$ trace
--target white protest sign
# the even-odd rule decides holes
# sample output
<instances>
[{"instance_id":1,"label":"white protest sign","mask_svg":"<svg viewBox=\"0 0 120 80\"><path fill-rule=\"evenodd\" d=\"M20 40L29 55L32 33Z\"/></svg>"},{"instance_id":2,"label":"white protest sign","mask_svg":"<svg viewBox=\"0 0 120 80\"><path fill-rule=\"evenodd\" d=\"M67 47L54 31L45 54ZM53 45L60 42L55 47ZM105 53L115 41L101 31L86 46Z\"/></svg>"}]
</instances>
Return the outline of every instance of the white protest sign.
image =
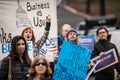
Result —
<instances>
[{"instance_id":1,"label":"white protest sign","mask_svg":"<svg viewBox=\"0 0 120 80\"><path fill-rule=\"evenodd\" d=\"M56 0L0 0L0 32L0 56L3 56L6 54L8 54L7 52L3 54L2 51L4 47L4 46L1 45L4 44L8 45L6 48L10 47L9 46L9 44L7 43L10 43L13 37L17 35L21 35L23 29L25 29L27 27L31 27L33 30L35 35L36 41L39 39L40 39L44 32L44 29L46 25L46 16L50 15L51 19L51 26L48 38L46 42L41 49L43 51L39 53L44 53L45 56L49 55L50 60L48 61L53 61L53 54L56 53L57 53L57 17L56 12L57 14L56 7ZM2 58L0 57L0 61ZM51 53L51 57L50 55Z\"/></svg>"}]
</instances>

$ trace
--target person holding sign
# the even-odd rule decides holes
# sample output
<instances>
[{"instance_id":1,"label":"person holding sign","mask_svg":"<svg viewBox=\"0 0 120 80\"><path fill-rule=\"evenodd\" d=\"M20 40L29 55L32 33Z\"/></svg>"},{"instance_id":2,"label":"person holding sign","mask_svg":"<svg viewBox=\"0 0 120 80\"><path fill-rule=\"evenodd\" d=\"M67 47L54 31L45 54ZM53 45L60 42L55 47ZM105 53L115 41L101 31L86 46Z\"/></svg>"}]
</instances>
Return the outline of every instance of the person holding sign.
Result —
<instances>
[{"instance_id":1,"label":"person holding sign","mask_svg":"<svg viewBox=\"0 0 120 80\"><path fill-rule=\"evenodd\" d=\"M46 25L44 33L42 37L35 43L35 39L34 32L32 29L33 28L28 27L23 30L21 35L25 38L26 41L32 41L34 45L33 44L34 51L33 49L34 57L40 55L39 52L40 49L46 41L49 34L50 27L51 23L51 18L52 17L48 16L46 18Z\"/></svg>"},{"instance_id":2,"label":"person holding sign","mask_svg":"<svg viewBox=\"0 0 120 80\"><path fill-rule=\"evenodd\" d=\"M27 80L52 80L51 76L52 72L52 69L51 71L50 66L48 62L45 58L38 56L37 57L36 56L31 64L31 66L29 70L29 75L24 79Z\"/></svg>"},{"instance_id":3,"label":"person holding sign","mask_svg":"<svg viewBox=\"0 0 120 80\"><path fill-rule=\"evenodd\" d=\"M107 29L103 27L101 27L97 29L96 33L99 39L99 40L95 43L93 52L92 57L101 56L103 56L105 53L106 52L109 50L114 48L118 56L118 52L116 47L115 44L111 43L108 38L109 34ZM119 80L120 78L120 62L118 62L118 63L105 69L100 71L96 73L95 74L95 80L115 80L114 77L115 73L114 75L114 71L115 67L118 73L117 77L118 77Z\"/></svg>"},{"instance_id":4,"label":"person holding sign","mask_svg":"<svg viewBox=\"0 0 120 80\"><path fill-rule=\"evenodd\" d=\"M78 40L78 36L77 32L73 29L72 29L68 31L66 35L66 36L67 41L74 42L72 43L79 44ZM93 65L94 67L94 63L91 62L88 66L89 70Z\"/></svg>"},{"instance_id":5,"label":"person holding sign","mask_svg":"<svg viewBox=\"0 0 120 80\"><path fill-rule=\"evenodd\" d=\"M78 44L78 34L77 33L74 29L70 29L67 33L66 36L66 40L72 42L76 44Z\"/></svg>"},{"instance_id":6,"label":"person holding sign","mask_svg":"<svg viewBox=\"0 0 120 80\"><path fill-rule=\"evenodd\" d=\"M67 31L66 36L66 40L64 40L64 41L61 48L58 60L56 64L56 65L53 77L54 79L55 80L85 80L87 73L88 67L90 60L91 54L92 52L86 48L79 45L78 44L78 35L75 29L71 29Z\"/></svg>"},{"instance_id":7,"label":"person holding sign","mask_svg":"<svg viewBox=\"0 0 120 80\"><path fill-rule=\"evenodd\" d=\"M21 36L16 36L12 39L11 46L11 50L9 55L2 60L2 63L0 69L0 80L23 80L28 73L28 70L30 66L31 61L28 55L27 46L25 39ZM9 75L10 77L7 76Z\"/></svg>"},{"instance_id":8,"label":"person holding sign","mask_svg":"<svg viewBox=\"0 0 120 80\"><path fill-rule=\"evenodd\" d=\"M64 24L62 27L61 32L62 30L62 35L60 35L65 37L61 37L60 43L61 43L60 47L65 39L66 40L77 44L78 42L78 35L76 31L74 30L76 29L71 28L71 26L67 24ZM55 56L55 60L57 63L58 57L58 56ZM60 34L58 37L58 41L59 43ZM59 49L59 51L60 51L60 50Z\"/></svg>"}]
</instances>

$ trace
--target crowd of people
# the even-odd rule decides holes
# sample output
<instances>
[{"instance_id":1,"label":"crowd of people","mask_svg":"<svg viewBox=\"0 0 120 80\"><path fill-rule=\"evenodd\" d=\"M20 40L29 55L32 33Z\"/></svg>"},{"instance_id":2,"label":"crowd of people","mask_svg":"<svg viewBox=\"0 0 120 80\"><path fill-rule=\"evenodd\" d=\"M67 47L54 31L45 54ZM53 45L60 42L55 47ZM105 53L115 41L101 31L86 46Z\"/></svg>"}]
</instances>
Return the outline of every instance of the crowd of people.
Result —
<instances>
[{"instance_id":1,"label":"crowd of people","mask_svg":"<svg viewBox=\"0 0 120 80\"><path fill-rule=\"evenodd\" d=\"M49 32L51 25L51 18L52 17L48 16L46 18L46 25L44 33L42 37L35 43L36 40L35 39L34 33L32 29L33 28L28 27L23 30L21 35L20 36L16 36L12 39L11 46L11 50L9 55L2 60L0 68L0 80L37 80L53 80L54 66L55 66L53 63L51 68L51 63L49 63L44 57L38 56L40 55L39 52L40 49L46 41L49 34ZM114 43L111 43L108 39L109 33L106 28L102 27L101 27L97 29L96 33L99 40L94 44L94 51L93 49L91 58L93 58L97 56L104 56L107 51L111 49L115 49L115 51L118 57L118 52L116 47ZM75 29L74 29L68 24L64 24L61 28L61 34L58 35L58 54L57 58L54 58L56 62L60 57L59 56L59 52L62 46L61 46L64 40L78 44L78 35ZM116 69L118 73L117 75L117 78L120 80L120 62L118 61L119 62L115 64L94 74L95 80L114 80L114 74L115 76L114 69ZM30 58L28 54L27 48L26 41L32 41L33 43L33 51L34 57L33 62ZM90 63L88 66L89 66L92 64ZM89 69L93 66L95 65L92 65ZM8 75L9 74L11 75Z\"/></svg>"},{"instance_id":2,"label":"crowd of people","mask_svg":"<svg viewBox=\"0 0 120 80\"><path fill-rule=\"evenodd\" d=\"M34 78L30 80L33 80L39 80L43 78L45 78L47 78L43 80L52 80L45 77L52 73L51 70L50 66L47 61L46 59L41 58L37 59L38 62L39 64L36 63L32 63L35 65L31 65L32 60L30 58L28 54L27 46L26 41L32 41L33 43L33 53L34 57L40 56L39 55L39 51L40 49L43 45L47 39L47 38L49 34L50 26L51 22L51 18L52 17L48 16L46 18L46 25L44 33L42 37L35 43L35 38L34 33L31 27L28 27L23 30L21 35L19 36L15 36L12 40L11 45L11 49L10 54L1 61L0 72L0 80L23 80L25 79L27 74L28 74L28 71L30 67L34 67L35 69L34 72L35 73L37 74L32 77L35 77L35 79ZM41 69L38 67L40 69L35 70L37 69L35 67L39 66L39 65L40 64L40 67L42 63L42 68ZM44 70L41 74L43 74L38 76L40 70L41 71ZM30 70L30 75L31 73L30 77L33 73L33 70ZM39 60L44 62L41 63L41 62L39 63L38 59ZM46 66L46 68L43 67L44 66ZM37 71L39 72L37 73L36 71ZM34 60L32 61L34 62ZM36 58L35 59L36 61Z\"/></svg>"}]
</instances>

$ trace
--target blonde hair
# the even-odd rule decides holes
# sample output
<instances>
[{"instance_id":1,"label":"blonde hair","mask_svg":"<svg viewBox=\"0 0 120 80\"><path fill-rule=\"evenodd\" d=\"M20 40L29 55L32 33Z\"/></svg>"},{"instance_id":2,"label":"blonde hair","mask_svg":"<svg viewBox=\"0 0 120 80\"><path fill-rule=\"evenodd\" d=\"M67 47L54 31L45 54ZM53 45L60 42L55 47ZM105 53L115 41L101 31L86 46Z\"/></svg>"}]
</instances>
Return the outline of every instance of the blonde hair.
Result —
<instances>
[{"instance_id":1,"label":"blonde hair","mask_svg":"<svg viewBox=\"0 0 120 80\"><path fill-rule=\"evenodd\" d=\"M30 75L35 76L36 72L35 69L35 63L39 61L39 60L43 60L44 61L46 65L45 64L46 68L46 71L44 75L46 77L50 76L52 74L52 70L51 70L49 62L43 57L39 56L38 56L36 57L35 57L31 64L31 66L28 72Z\"/></svg>"}]
</instances>

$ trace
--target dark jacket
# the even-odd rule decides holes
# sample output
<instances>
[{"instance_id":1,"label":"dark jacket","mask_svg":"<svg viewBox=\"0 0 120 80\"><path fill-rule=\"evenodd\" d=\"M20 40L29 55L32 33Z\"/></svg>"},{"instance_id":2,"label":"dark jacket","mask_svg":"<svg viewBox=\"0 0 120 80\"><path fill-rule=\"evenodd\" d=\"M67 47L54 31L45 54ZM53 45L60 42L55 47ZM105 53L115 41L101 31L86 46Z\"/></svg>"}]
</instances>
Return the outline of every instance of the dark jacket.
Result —
<instances>
[{"instance_id":1,"label":"dark jacket","mask_svg":"<svg viewBox=\"0 0 120 80\"><path fill-rule=\"evenodd\" d=\"M35 77L29 75L27 76L26 77L24 80L33 80L34 78ZM40 79L41 80L53 80L51 77L51 76L48 77Z\"/></svg>"},{"instance_id":2,"label":"dark jacket","mask_svg":"<svg viewBox=\"0 0 120 80\"><path fill-rule=\"evenodd\" d=\"M118 63L101 71L100 71L95 74L96 78L96 80L102 80L100 79L105 80L114 80L114 71L115 67L117 71L120 75L120 62L118 62ZM95 43L93 52L92 57L94 57L98 56L100 52L105 52L109 50L114 48L118 56L118 52L116 47L115 44L108 42L110 41L104 40L99 40L99 41Z\"/></svg>"},{"instance_id":3,"label":"dark jacket","mask_svg":"<svg viewBox=\"0 0 120 80\"><path fill-rule=\"evenodd\" d=\"M26 61L22 62L24 63L22 65L18 57L16 56L14 56L14 60L15 58L14 63L12 60L12 80L23 80L24 78L28 73L29 66L28 66ZM7 56L6 58L3 59L2 62L0 69L0 80L7 80L8 78L8 70L9 66L8 68L9 64L9 60Z\"/></svg>"}]
</instances>

